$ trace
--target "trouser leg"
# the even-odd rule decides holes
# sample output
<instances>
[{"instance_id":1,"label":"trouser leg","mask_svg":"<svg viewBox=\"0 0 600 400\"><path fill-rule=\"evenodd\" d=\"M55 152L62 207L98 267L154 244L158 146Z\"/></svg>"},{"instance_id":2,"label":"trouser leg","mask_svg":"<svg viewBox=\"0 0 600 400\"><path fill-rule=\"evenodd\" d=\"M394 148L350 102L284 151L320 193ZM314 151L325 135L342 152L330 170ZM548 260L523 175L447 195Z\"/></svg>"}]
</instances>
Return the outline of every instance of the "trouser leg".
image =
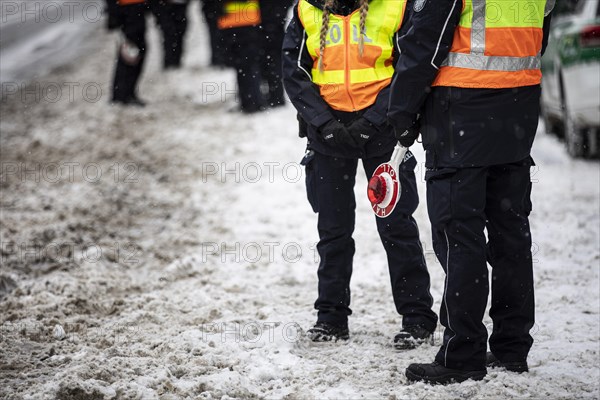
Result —
<instances>
[{"instance_id":1,"label":"trouser leg","mask_svg":"<svg viewBox=\"0 0 600 400\"><path fill-rule=\"evenodd\" d=\"M437 257L446 273L445 285L440 314L440 322L445 328L443 344L436 356L436 361L449 368L468 370L484 370L487 342L487 331L482 321L484 316L489 288L486 259L485 226L485 216L486 168L467 168L427 171L427 196L428 210L432 227L433 246Z\"/></svg>"},{"instance_id":2,"label":"trouser leg","mask_svg":"<svg viewBox=\"0 0 600 400\"><path fill-rule=\"evenodd\" d=\"M175 1L166 1L158 3L164 8L156 15L163 34L164 68L180 67L181 63L184 36L187 26L186 11L187 13L187 2Z\"/></svg>"},{"instance_id":3,"label":"trouser leg","mask_svg":"<svg viewBox=\"0 0 600 400\"><path fill-rule=\"evenodd\" d=\"M284 30L283 24L273 22L272 24L266 25L264 34L266 37L265 44L263 65L264 77L268 84L269 90L267 102L271 106L276 106L285 104L284 95L284 91L282 79L282 70L281 49L283 44Z\"/></svg>"},{"instance_id":4,"label":"trouser leg","mask_svg":"<svg viewBox=\"0 0 600 400\"><path fill-rule=\"evenodd\" d=\"M187 19L187 12L188 2L185 1L181 3L174 3L172 6L172 14L175 27L173 33L171 57L164 62L174 66L180 66L184 50L184 42L188 24Z\"/></svg>"},{"instance_id":5,"label":"trouser leg","mask_svg":"<svg viewBox=\"0 0 600 400\"><path fill-rule=\"evenodd\" d=\"M239 99L242 111L250 113L262 110L265 106L265 102L260 87L260 68L258 64L254 63L247 64L237 64L237 79L239 94Z\"/></svg>"},{"instance_id":6,"label":"trouser leg","mask_svg":"<svg viewBox=\"0 0 600 400\"><path fill-rule=\"evenodd\" d=\"M385 249L387 257L394 302L397 312L403 316L403 326L420 325L432 333L437 325L437 316L432 310L433 300L430 293L430 279L424 257L419 235L418 226L412 216L417 207L419 201L414 170L416 163L415 157L410 157L401 165L399 176L402 190L400 200L393 212L386 218L375 217L380 238ZM363 160L363 164L367 178L371 177L376 168L382 163L389 161L391 153L381 156Z\"/></svg>"},{"instance_id":7,"label":"trouser leg","mask_svg":"<svg viewBox=\"0 0 600 400\"><path fill-rule=\"evenodd\" d=\"M504 362L525 361L534 340L529 333L534 323L534 289L531 247L532 243L528 217L531 210L530 193L531 189L530 176L531 157L520 162L491 167L489 172L486 208L488 237L488 260L492 268L492 291L490 315L493 321L493 331L489 341L491 350L497 358Z\"/></svg>"},{"instance_id":8,"label":"trouser leg","mask_svg":"<svg viewBox=\"0 0 600 400\"><path fill-rule=\"evenodd\" d=\"M222 41L220 37L221 33L217 26L217 10L219 3L211 1L202 1L201 11L204 18L205 19L210 41L211 56L210 63L214 66L226 66L226 58L223 53Z\"/></svg>"},{"instance_id":9,"label":"trouser leg","mask_svg":"<svg viewBox=\"0 0 600 400\"><path fill-rule=\"evenodd\" d=\"M267 106L261 90L262 76L258 49L259 41L258 28L254 27L247 27L243 28L236 28L225 30L231 44L231 58L236 69L239 95L239 100L242 111L250 113L262 110Z\"/></svg>"},{"instance_id":10,"label":"trouser leg","mask_svg":"<svg viewBox=\"0 0 600 400\"><path fill-rule=\"evenodd\" d=\"M310 202L318 213L318 224L319 240L317 247L320 258L320 262L318 270L318 297L315 303L315 307L318 311L318 320L340 325L347 323L347 317L351 314L350 303L350 282L352 271L352 262L355 250L354 241L352 237L355 219L355 207L354 188L357 160L331 157L317 153L307 166L307 188Z\"/></svg>"},{"instance_id":11,"label":"trouser leg","mask_svg":"<svg viewBox=\"0 0 600 400\"><path fill-rule=\"evenodd\" d=\"M120 101L125 101L136 96L136 89L144 65L146 45L145 40L146 21L145 16L146 7L142 4L128 5L122 7L122 13L123 23L121 28L123 36L123 40L119 47L117 57L117 61L113 83L113 100Z\"/></svg>"},{"instance_id":12,"label":"trouser leg","mask_svg":"<svg viewBox=\"0 0 600 400\"><path fill-rule=\"evenodd\" d=\"M163 67L167 68L179 66L180 52L180 45L178 33L181 22L177 20L178 9L186 5L167 0L151 0L150 7L162 34L163 56Z\"/></svg>"},{"instance_id":13,"label":"trouser leg","mask_svg":"<svg viewBox=\"0 0 600 400\"><path fill-rule=\"evenodd\" d=\"M266 78L269 85L269 93L268 102L270 106L277 106L285 104L285 100L283 92L283 83L281 73L282 68L281 57L281 46L283 46L283 26L280 32L273 32L272 34L273 38L267 49L268 53L269 61L266 71Z\"/></svg>"}]
</instances>

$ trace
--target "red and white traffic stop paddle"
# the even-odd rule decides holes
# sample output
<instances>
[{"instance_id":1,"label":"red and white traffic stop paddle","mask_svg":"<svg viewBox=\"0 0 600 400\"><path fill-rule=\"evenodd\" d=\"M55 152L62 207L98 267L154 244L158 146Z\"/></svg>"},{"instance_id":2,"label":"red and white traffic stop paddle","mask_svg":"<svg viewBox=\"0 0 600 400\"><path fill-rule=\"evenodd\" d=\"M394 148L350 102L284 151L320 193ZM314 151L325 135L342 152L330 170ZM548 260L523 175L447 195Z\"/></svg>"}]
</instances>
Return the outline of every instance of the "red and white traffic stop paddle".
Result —
<instances>
[{"instance_id":1,"label":"red and white traffic stop paddle","mask_svg":"<svg viewBox=\"0 0 600 400\"><path fill-rule=\"evenodd\" d=\"M408 149L402 146L398 143L395 147L389 162L379 165L376 169L368 184L367 194L373 210L377 217L384 218L390 215L401 197L401 186L398 175L399 167Z\"/></svg>"}]
</instances>

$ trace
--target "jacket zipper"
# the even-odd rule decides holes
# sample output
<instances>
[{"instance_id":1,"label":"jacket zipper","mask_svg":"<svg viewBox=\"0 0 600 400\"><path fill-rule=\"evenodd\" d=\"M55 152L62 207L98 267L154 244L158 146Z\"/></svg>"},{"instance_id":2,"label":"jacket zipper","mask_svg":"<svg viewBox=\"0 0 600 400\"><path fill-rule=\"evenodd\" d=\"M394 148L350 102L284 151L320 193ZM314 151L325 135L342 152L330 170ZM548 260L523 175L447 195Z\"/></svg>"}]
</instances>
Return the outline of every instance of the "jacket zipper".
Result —
<instances>
[{"instance_id":1,"label":"jacket zipper","mask_svg":"<svg viewBox=\"0 0 600 400\"><path fill-rule=\"evenodd\" d=\"M350 41L350 26L349 21L352 14L348 18L348 16L344 17L344 29L345 51L345 86L346 92L352 106L353 111L356 111L356 106L352 97L350 90L350 76L351 76L349 63Z\"/></svg>"}]
</instances>

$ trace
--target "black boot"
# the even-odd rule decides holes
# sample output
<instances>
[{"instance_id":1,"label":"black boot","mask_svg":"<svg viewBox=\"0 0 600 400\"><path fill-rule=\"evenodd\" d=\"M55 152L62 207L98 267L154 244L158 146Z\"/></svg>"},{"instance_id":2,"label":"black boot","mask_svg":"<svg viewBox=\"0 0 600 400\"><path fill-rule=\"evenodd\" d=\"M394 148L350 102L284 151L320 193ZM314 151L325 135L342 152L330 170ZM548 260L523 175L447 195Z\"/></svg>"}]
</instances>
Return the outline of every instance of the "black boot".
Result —
<instances>
[{"instance_id":1,"label":"black boot","mask_svg":"<svg viewBox=\"0 0 600 400\"><path fill-rule=\"evenodd\" d=\"M404 350L413 349L419 346L424 343L428 343L433 344L433 334L424 328L419 325L408 325L401 330L394 338L394 347L399 350Z\"/></svg>"},{"instance_id":2,"label":"black boot","mask_svg":"<svg viewBox=\"0 0 600 400\"><path fill-rule=\"evenodd\" d=\"M317 322L314 327L307 331L307 336L314 342L325 342L343 340L349 340L349 331L347 325L342 326L338 326L330 324L326 322Z\"/></svg>"},{"instance_id":3,"label":"black boot","mask_svg":"<svg viewBox=\"0 0 600 400\"><path fill-rule=\"evenodd\" d=\"M504 368L508 371L519 373L528 372L528 366L527 361L522 361L502 362L491 352L487 352L486 359L486 366L492 368Z\"/></svg>"},{"instance_id":4,"label":"black boot","mask_svg":"<svg viewBox=\"0 0 600 400\"><path fill-rule=\"evenodd\" d=\"M442 384L459 383L469 379L478 380L482 380L488 371L484 370L471 371L454 369L447 368L436 362L428 364L411 364L406 370L406 376L409 381L421 381L433 384Z\"/></svg>"}]
</instances>

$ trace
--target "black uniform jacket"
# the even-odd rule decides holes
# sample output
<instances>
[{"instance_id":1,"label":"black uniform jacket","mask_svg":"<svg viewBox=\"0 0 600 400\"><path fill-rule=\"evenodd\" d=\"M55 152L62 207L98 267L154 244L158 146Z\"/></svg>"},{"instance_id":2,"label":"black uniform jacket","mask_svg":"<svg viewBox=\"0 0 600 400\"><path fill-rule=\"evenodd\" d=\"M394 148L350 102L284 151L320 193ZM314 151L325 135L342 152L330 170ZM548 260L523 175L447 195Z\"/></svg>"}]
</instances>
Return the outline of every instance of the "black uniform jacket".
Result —
<instances>
[{"instance_id":1,"label":"black uniform jacket","mask_svg":"<svg viewBox=\"0 0 600 400\"><path fill-rule=\"evenodd\" d=\"M354 112L344 112L332 109L323 99L320 95L318 86L312 82L311 71L313 67L313 60L305 45L306 33L298 16L297 4L293 12L293 17L286 31L283 47L283 75L284 86L289 97L299 114L301 134L307 134L309 142L308 147L325 155L348 158L369 157L379 156L391 151L397 142L386 117L390 95L390 86L383 89L378 95L374 104L364 109ZM372 124L375 133L362 149L348 148L324 143L317 130L329 121L336 119L344 123L348 123L362 116ZM338 1L339 6L333 10L336 15L348 15L358 7L358 3L351 0ZM308 0L311 4L322 9L324 1L314 0ZM394 43L396 43L402 28L394 37ZM398 54L395 48L393 55L395 63ZM404 16L403 27L408 17L408 11Z\"/></svg>"},{"instance_id":2,"label":"black uniform jacket","mask_svg":"<svg viewBox=\"0 0 600 400\"><path fill-rule=\"evenodd\" d=\"M426 163L428 168L486 166L519 161L529 156L538 123L540 85L506 89L472 89L452 87L430 87L449 51L462 9L462 0L423 0L417 0L411 14L411 18L398 41L400 52L392 85L388 117L390 124L400 131L411 125L417 114L422 112L421 131L427 156ZM542 53L545 49L548 37L550 16L544 19L544 38Z\"/></svg>"}]
</instances>

